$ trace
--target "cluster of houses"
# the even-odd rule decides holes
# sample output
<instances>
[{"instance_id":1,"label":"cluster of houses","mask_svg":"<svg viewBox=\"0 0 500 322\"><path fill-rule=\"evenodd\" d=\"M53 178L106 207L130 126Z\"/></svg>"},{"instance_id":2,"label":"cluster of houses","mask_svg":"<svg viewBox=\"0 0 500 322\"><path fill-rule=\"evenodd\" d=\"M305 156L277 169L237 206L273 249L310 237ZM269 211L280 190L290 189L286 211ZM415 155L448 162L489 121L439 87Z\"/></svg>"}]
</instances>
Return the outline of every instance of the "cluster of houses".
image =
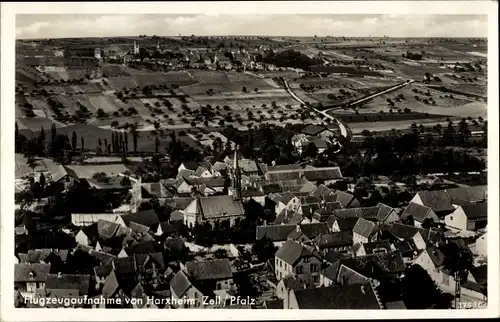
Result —
<instances>
[{"instance_id":1,"label":"cluster of houses","mask_svg":"<svg viewBox=\"0 0 500 322\"><path fill-rule=\"evenodd\" d=\"M112 213L100 214L71 214L71 228L65 228L59 233L65 235L64 242L51 241L51 247L16 253L15 282L16 298L59 297L75 297L121 299L121 305L131 298L146 299L127 306L144 308L205 307L226 307L232 303L213 301L208 305L203 299L230 298L240 293L233 277L239 273L236 264L239 252L233 244L227 257L219 258L215 253L186 241L178 232L201 223L229 222L230 227L245 216L244 202L252 200L276 212L276 220L257 227L255 241L268 239L277 247L274 259L254 266L268 271L267 285L272 289L252 308L283 309L400 309L405 307L401 297L388 298L377 290L388 281L401 280L406 267L417 264L424 268L442 291L455 294L455 276L445 267L446 243L455 243L474 257L474 267L465 281L461 281L461 300L486 302L487 216L487 189L483 186L465 187L443 190L417 192L406 208L397 209L381 203L371 207L363 207L358 199L348 191L329 189L328 184L344 179L338 167L319 168L294 164L270 166L239 157L237 151L232 158L228 157L222 162L185 162L180 165L176 178L147 183L130 175L130 203ZM83 177L92 182L97 180L80 169L59 166L52 176L52 180L70 181ZM142 211L140 206L153 199L168 204L174 210L166 221L152 209ZM16 238L23 239L30 235L29 227L16 226ZM113 307L101 302L86 307ZM181 305L174 300L195 299ZM153 302L145 300L154 297L165 301Z\"/></svg>"},{"instance_id":2,"label":"cluster of houses","mask_svg":"<svg viewBox=\"0 0 500 322\"><path fill-rule=\"evenodd\" d=\"M131 62L142 63L148 63L174 67L184 67L187 65L191 68L209 69L213 70L217 69L232 70L238 67L247 69L270 70L275 70L276 66L272 64L267 64L259 62L256 58L265 54L268 48L261 46L247 50L243 48L227 48L213 49L187 48L179 49L178 53L182 54L183 58L153 58L147 57L143 58L139 58L140 46L134 41L134 48L133 52L125 53L120 57L115 54L106 57L113 61L117 60L121 58L124 65ZM155 51L161 54L167 51L161 47L158 42Z\"/></svg>"}]
</instances>

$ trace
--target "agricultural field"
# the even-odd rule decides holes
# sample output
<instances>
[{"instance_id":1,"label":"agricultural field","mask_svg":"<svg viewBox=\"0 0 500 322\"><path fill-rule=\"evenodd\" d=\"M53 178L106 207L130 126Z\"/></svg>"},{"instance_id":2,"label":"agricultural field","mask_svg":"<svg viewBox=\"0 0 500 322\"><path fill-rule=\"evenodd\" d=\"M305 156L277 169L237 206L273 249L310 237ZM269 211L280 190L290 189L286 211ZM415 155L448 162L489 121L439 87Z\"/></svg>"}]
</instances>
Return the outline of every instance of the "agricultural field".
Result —
<instances>
[{"instance_id":1,"label":"agricultural field","mask_svg":"<svg viewBox=\"0 0 500 322\"><path fill-rule=\"evenodd\" d=\"M141 87L152 85L162 85L160 84L170 85L174 84L180 86L184 86L196 83L196 81L191 78L187 72L183 71L174 71L163 73L148 72L137 70L132 69L128 69L129 74L132 76L136 84Z\"/></svg>"}]
</instances>

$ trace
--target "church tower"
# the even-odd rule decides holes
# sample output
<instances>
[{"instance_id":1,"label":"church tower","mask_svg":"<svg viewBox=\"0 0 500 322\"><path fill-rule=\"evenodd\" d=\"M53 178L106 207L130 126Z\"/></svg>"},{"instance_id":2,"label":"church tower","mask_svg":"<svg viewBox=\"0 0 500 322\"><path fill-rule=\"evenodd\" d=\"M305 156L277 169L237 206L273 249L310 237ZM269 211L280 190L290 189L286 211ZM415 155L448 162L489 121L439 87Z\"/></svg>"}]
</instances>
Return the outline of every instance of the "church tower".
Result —
<instances>
[{"instance_id":1,"label":"church tower","mask_svg":"<svg viewBox=\"0 0 500 322\"><path fill-rule=\"evenodd\" d=\"M238 154L238 145L235 150L234 156L233 173L233 181L232 185L233 191L233 199L238 201L241 200L241 194L242 196L241 189L241 171L239 167Z\"/></svg>"},{"instance_id":2,"label":"church tower","mask_svg":"<svg viewBox=\"0 0 500 322\"><path fill-rule=\"evenodd\" d=\"M137 55L138 55L140 51L139 50L139 44L138 46L135 40L134 43L134 54Z\"/></svg>"}]
</instances>

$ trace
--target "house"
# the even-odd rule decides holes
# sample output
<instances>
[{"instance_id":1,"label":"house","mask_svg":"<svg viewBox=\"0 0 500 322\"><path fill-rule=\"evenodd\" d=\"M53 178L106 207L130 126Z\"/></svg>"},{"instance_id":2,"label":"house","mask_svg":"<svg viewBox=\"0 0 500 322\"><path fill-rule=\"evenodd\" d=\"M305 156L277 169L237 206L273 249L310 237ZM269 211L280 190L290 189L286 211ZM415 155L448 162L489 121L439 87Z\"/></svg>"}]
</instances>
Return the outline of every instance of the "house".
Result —
<instances>
[{"instance_id":1,"label":"house","mask_svg":"<svg viewBox=\"0 0 500 322\"><path fill-rule=\"evenodd\" d=\"M321 254L325 254L329 251L342 252L349 252L353 244L353 237L352 232L331 232L325 233L320 235L313 240L313 244L317 247L317 249Z\"/></svg>"},{"instance_id":2,"label":"house","mask_svg":"<svg viewBox=\"0 0 500 322\"><path fill-rule=\"evenodd\" d=\"M265 225L261 226L256 226L256 240L259 240L265 238L269 239L280 246L287 240L289 235L296 229L296 225Z\"/></svg>"},{"instance_id":3,"label":"house","mask_svg":"<svg viewBox=\"0 0 500 322\"><path fill-rule=\"evenodd\" d=\"M483 203L469 204L463 205L458 207L455 211L445 217L445 222L446 226L456 229L462 230L475 231L481 229L486 228L487 224L487 202L481 202Z\"/></svg>"},{"instance_id":4,"label":"house","mask_svg":"<svg viewBox=\"0 0 500 322\"><path fill-rule=\"evenodd\" d=\"M447 292L454 294L455 290L455 280L451 273L444 268L443 264L445 260L445 255L440 248L434 246L430 246L425 249L421 251L417 258L415 259L414 264L420 265L421 267L425 269L432 279L442 291Z\"/></svg>"},{"instance_id":5,"label":"house","mask_svg":"<svg viewBox=\"0 0 500 322\"><path fill-rule=\"evenodd\" d=\"M329 231L327 227L326 223L309 223L305 224L297 224L294 230L288 235L287 239L301 243L307 242L312 240L323 234L327 234Z\"/></svg>"},{"instance_id":6,"label":"house","mask_svg":"<svg viewBox=\"0 0 500 322\"><path fill-rule=\"evenodd\" d=\"M363 218L359 218L356 224L353 229L353 244L373 242L377 240L377 233L379 230L378 225L370 221Z\"/></svg>"},{"instance_id":7,"label":"house","mask_svg":"<svg viewBox=\"0 0 500 322\"><path fill-rule=\"evenodd\" d=\"M452 204L450 198L447 193L443 190L436 190L434 191L420 191L416 193L416 194L410 202L414 203L431 208L434 213L440 218L441 218L449 214L455 210L455 208Z\"/></svg>"},{"instance_id":8,"label":"house","mask_svg":"<svg viewBox=\"0 0 500 322\"><path fill-rule=\"evenodd\" d=\"M391 243L387 240L381 240L381 241L359 244L358 247L355 252L356 256L363 256L383 253L387 253L392 251Z\"/></svg>"},{"instance_id":9,"label":"house","mask_svg":"<svg viewBox=\"0 0 500 322\"><path fill-rule=\"evenodd\" d=\"M487 232L486 232L483 234L476 240L475 249L476 254L482 257L487 258L487 253L488 255L487 248L488 250L487 245L488 241Z\"/></svg>"},{"instance_id":10,"label":"house","mask_svg":"<svg viewBox=\"0 0 500 322\"><path fill-rule=\"evenodd\" d=\"M99 220L103 220L109 222L115 223L124 227L126 227L125 223L120 215L115 213L101 213L95 214L91 213L85 214L76 213L71 215L71 221L73 225L80 227L86 227L98 222Z\"/></svg>"},{"instance_id":11,"label":"house","mask_svg":"<svg viewBox=\"0 0 500 322\"><path fill-rule=\"evenodd\" d=\"M185 264L185 270L189 276L195 280L200 290L205 294L217 290L231 290L234 284L232 271L230 263L228 259L217 259L213 260L191 261Z\"/></svg>"},{"instance_id":12,"label":"house","mask_svg":"<svg viewBox=\"0 0 500 322\"><path fill-rule=\"evenodd\" d=\"M78 180L78 177L75 172L71 169L67 167L62 165L58 165L57 167L53 168L50 172L50 178L52 182L63 183L67 188L67 185L71 183L75 180Z\"/></svg>"},{"instance_id":13,"label":"house","mask_svg":"<svg viewBox=\"0 0 500 322\"><path fill-rule=\"evenodd\" d=\"M318 255L308 248L294 241L288 240L278 250L275 255L275 273L278 280L287 277L285 276L295 275L304 281L311 282L315 284L319 284L319 277L321 265L321 261Z\"/></svg>"},{"instance_id":14,"label":"house","mask_svg":"<svg viewBox=\"0 0 500 322\"><path fill-rule=\"evenodd\" d=\"M303 147L306 147L309 142L309 136L303 133L297 133L299 134L295 134L291 139L291 142L299 154L302 154L303 150Z\"/></svg>"},{"instance_id":15,"label":"house","mask_svg":"<svg viewBox=\"0 0 500 322\"><path fill-rule=\"evenodd\" d=\"M354 284L341 286L323 287L301 290L292 290L289 298L288 305L283 307L287 309L327 309L331 310L342 309L364 309L368 310L383 309L383 306L379 299L371 283L367 283L360 285Z\"/></svg>"},{"instance_id":16,"label":"house","mask_svg":"<svg viewBox=\"0 0 500 322\"><path fill-rule=\"evenodd\" d=\"M403 224L399 223L394 223L390 225L381 225L381 239L387 239L397 244L397 242L410 241L413 243L418 250L424 250L428 245L432 245L442 241L443 239L439 232L434 230L429 229L425 229Z\"/></svg>"},{"instance_id":17,"label":"house","mask_svg":"<svg viewBox=\"0 0 500 322\"><path fill-rule=\"evenodd\" d=\"M342 179L344 178L339 167L308 167L303 170L303 174L304 178L311 182L315 182L320 181L324 182L326 184L330 184Z\"/></svg>"},{"instance_id":18,"label":"house","mask_svg":"<svg viewBox=\"0 0 500 322\"><path fill-rule=\"evenodd\" d=\"M473 203L483 202L487 200L487 187L485 184L480 186L461 187L448 189L445 190L452 204L458 206L465 205Z\"/></svg>"},{"instance_id":19,"label":"house","mask_svg":"<svg viewBox=\"0 0 500 322\"><path fill-rule=\"evenodd\" d=\"M29 297L33 297L37 292L45 290L45 285L50 271L51 265L43 263L20 263L15 265L14 276L14 285L16 289L20 291L21 294L24 298Z\"/></svg>"},{"instance_id":20,"label":"house","mask_svg":"<svg viewBox=\"0 0 500 322\"><path fill-rule=\"evenodd\" d=\"M244 216L244 211L243 206L240 200L235 200L234 196L226 196L222 195L222 196L199 197L193 200L184 210L184 223L189 226L193 226L197 223L204 221L206 221L212 224L216 221L228 220L231 226L235 224L237 219L242 219Z\"/></svg>"},{"instance_id":21,"label":"house","mask_svg":"<svg viewBox=\"0 0 500 322\"><path fill-rule=\"evenodd\" d=\"M228 167L226 163L220 162L218 161L214 163L211 168L211 173L212 171L213 176L224 177L227 173L227 169Z\"/></svg>"},{"instance_id":22,"label":"house","mask_svg":"<svg viewBox=\"0 0 500 322\"><path fill-rule=\"evenodd\" d=\"M198 168L198 163L194 161L184 161L178 168L178 173L181 173L182 170L190 170L193 174Z\"/></svg>"},{"instance_id":23,"label":"house","mask_svg":"<svg viewBox=\"0 0 500 322\"><path fill-rule=\"evenodd\" d=\"M429 207L412 202L410 202L401 215L401 219L404 220L408 219L410 217L412 218L415 226L418 227L422 227L422 223L426 220L429 220L435 223L439 222L439 218L430 207Z\"/></svg>"},{"instance_id":24,"label":"house","mask_svg":"<svg viewBox=\"0 0 500 322\"><path fill-rule=\"evenodd\" d=\"M332 137L335 137L335 133L329 129L318 125L312 124L310 124L305 127L301 132L306 135L310 137L314 137L318 139L320 138L326 140L326 141L330 141Z\"/></svg>"},{"instance_id":25,"label":"house","mask_svg":"<svg viewBox=\"0 0 500 322\"><path fill-rule=\"evenodd\" d=\"M56 297L64 292L64 297L81 297L91 295L96 290L92 284L90 275L70 274L60 274L49 274L47 277L45 291L45 296L50 297Z\"/></svg>"},{"instance_id":26,"label":"house","mask_svg":"<svg viewBox=\"0 0 500 322\"><path fill-rule=\"evenodd\" d=\"M156 213L153 209L149 209L123 215L121 217L124 223L129 227L131 222L132 222L146 226L152 229L156 229L160 223L160 219Z\"/></svg>"},{"instance_id":27,"label":"house","mask_svg":"<svg viewBox=\"0 0 500 322\"><path fill-rule=\"evenodd\" d=\"M339 218L335 215L330 215L332 216L329 216L326 222L331 232L352 232L358 220L358 217Z\"/></svg>"},{"instance_id":28,"label":"house","mask_svg":"<svg viewBox=\"0 0 500 322\"><path fill-rule=\"evenodd\" d=\"M192 282L190 277L183 270L179 270L177 274L171 279L170 284L170 289L172 298L176 301L183 299L189 299L192 301L185 301L184 308L195 307L200 307L203 301L204 294L195 287Z\"/></svg>"},{"instance_id":29,"label":"house","mask_svg":"<svg viewBox=\"0 0 500 322\"><path fill-rule=\"evenodd\" d=\"M291 290L298 290L303 289L310 288L314 287L314 285L298 278L294 275L290 275L280 280L276 286L276 296L280 299L284 299L288 297Z\"/></svg>"},{"instance_id":30,"label":"house","mask_svg":"<svg viewBox=\"0 0 500 322\"><path fill-rule=\"evenodd\" d=\"M257 176L260 174L260 170L256 162L253 160L242 158L238 160L238 165L240 169L242 174L246 176ZM232 173L234 172L234 158L232 159L227 156L224 160L227 166L228 171Z\"/></svg>"}]
</instances>

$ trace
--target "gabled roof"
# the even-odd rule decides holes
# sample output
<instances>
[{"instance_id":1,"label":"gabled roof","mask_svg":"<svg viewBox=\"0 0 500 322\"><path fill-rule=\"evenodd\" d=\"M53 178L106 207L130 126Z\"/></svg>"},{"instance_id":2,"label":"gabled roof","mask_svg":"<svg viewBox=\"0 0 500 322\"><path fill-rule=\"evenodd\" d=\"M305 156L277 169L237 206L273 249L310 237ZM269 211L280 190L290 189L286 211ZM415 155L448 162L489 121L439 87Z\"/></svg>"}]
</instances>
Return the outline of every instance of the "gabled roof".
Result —
<instances>
[{"instance_id":1,"label":"gabled roof","mask_svg":"<svg viewBox=\"0 0 500 322\"><path fill-rule=\"evenodd\" d=\"M126 214L121 216L125 224L129 226L130 222L134 222L152 228L156 228L160 221L156 212L152 209L148 210L145 210L139 211L135 213Z\"/></svg>"},{"instance_id":2,"label":"gabled roof","mask_svg":"<svg viewBox=\"0 0 500 322\"><path fill-rule=\"evenodd\" d=\"M323 222L319 222L321 223L311 223L303 224L299 226L302 233L311 239L315 238L320 235L329 233L329 230L327 224Z\"/></svg>"},{"instance_id":3,"label":"gabled roof","mask_svg":"<svg viewBox=\"0 0 500 322\"><path fill-rule=\"evenodd\" d=\"M278 171L278 172L282 171L291 170L297 170L301 169L301 168L300 164L287 164L283 165L278 165L272 166L262 165L264 166L260 168L266 171L263 171L264 173L269 172L273 172Z\"/></svg>"},{"instance_id":4,"label":"gabled roof","mask_svg":"<svg viewBox=\"0 0 500 322\"><path fill-rule=\"evenodd\" d=\"M15 264L14 279L15 282L26 282L30 281L37 282L45 282L50 271L51 266L50 264L36 263L30 263L32 264L24 263Z\"/></svg>"},{"instance_id":5,"label":"gabled roof","mask_svg":"<svg viewBox=\"0 0 500 322\"><path fill-rule=\"evenodd\" d=\"M276 242L281 241L285 241L291 232L296 229L296 225L266 225L262 226L256 226L256 241L266 237Z\"/></svg>"},{"instance_id":6,"label":"gabled roof","mask_svg":"<svg viewBox=\"0 0 500 322\"><path fill-rule=\"evenodd\" d=\"M75 289L79 290L79 295L87 295L89 291L90 279L90 275L70 274L49 274L47 277L46 284L45 286L46 290L67 289Z\"/></svg>"},{"instance_id":7,"label":"gabled roof","mask_svg":"<svg viewBox=\"0 0 500 322\"><path fill-rule=\"evenodd\" d=\"M62 165L59 165L51 170L51 177L52 181L57 182L67 176L77 179L78 177L74 171L73 170Z\"/></svg>"},{"instance_id":8,"label":"gabled roof","mask_svg":"<svg viewBox=\"0 0 500 322\"><path fill-rule=\"evenodd\" d=\"M218 196L202 197L198 198L198 202L199 208L204 218L206 219L222 217L229 215L243 215L244 213L243 205L240 201L234 200L232 196L222 195Z\"/></svg>"},{"instance_id":9,"label":"gabled roof","mask_svg":"<svg viewBox=\"0 0 500 322\"><path fill-rule=\"evenodd\" d=\"M130 257L116 258L113 261L114 270L117 276L121 276L134 275L136 274L137 270L136 264L134 256L128 256Z\"/></svg>"},{"instance_id":10,"label":"gabled roof","mask_svg":"<svg viewBox=\"0 0 500 322\"><path fill-rule=\"evenodd\" d=\"M351 232L344 232L333 232L319 235L315 240L319 247L322 248L338 247L345 246L352 246L353 242L353 237Z\"/></svg>"},{"instance_id":11,"label":"gabled roof","mask_svg":"<svg viewBox=\"0 0 500 322\"><path fill-rule=\"evenodd\" d=\"M119 289L119 285L117 277L114 270L111 270L110 274L107 276L105 281L101 292L103 297L105 298L109 298L113 297L118 290Z\"/></svg>"},{"instance_id":12,"label":"gabled roof","mask_svg":"<svg viewBox=\"0 0 500 322\"><path fill-rule=\"evenodd\" d=\"M378 220L378 216L380 208L378 207L364 207L360 208L356 208L342 209L334 210L334 215L338 217L339 218L352 218L354 217L367 219Z\"/></svg>"},{"instance_id":13,"label":"gabled roof","mask_svg":"<svg viewBox=\"0 0 500 322\"><path fill-rule=\"evenodd\" d=\"M136 223L132 221L131 221L128 226L133 231L137 233L146 233L150 231L151 229L147 226L145 226L141 224Z\"/></svg>"},{"instance_id":14,"label":"gabled roof","mask_svg":"<svg viewBox=\"0 0 500 322\"><path fill-rule=\"evenodd\" d=\"M432 209L429 207L414 203L415 202L410 202L401 215L401 218L404 219L408 218L410 216L415 220L419 222L423 222L431 213Z\"/></svg>"},{"instance_id":15,"label":"gabled roof","mask_svg":"<svg viewBox=\"0 0 500 322\"><path fill-rule=\"evenodd\" d=\"M487 199L487 185L482 185L480 186L475 186L454 188L445 190L448 195L450 199L452 204L459 205L464 205L477 202L483 201Z\"/></svg>"},{"instance_id":16,"label":"gabled roof","mask_svg":"<svg viewBox=\"0 0 500 322\"><path fill-rule=\"evenodd\" d=\"M388 252L392 251L391 250L391 245L389 241L387 240L381 240L379 241L372 242L366 243L364 243L363 246L367 255L374 254L374 250L375 251L379 249L384 249Z\"/></svg>"},{"instance_id":17,"label":"gabled roof","mask_svg":"<svg viewBox=\"0 0 500 322\"><path fill-rule=\"evenodd\" d=\"M172 291L178 298L182 298L188 290L192 285L191 280L190 282L189 278L183 270L179 270L179 272L171 279L170 283L170 287Z\"/></svg>"},{"instance_id":18,"label":"gabled roof","mask_svg":"<svg viewBox=\"0 0 500 322\"><path fill-rule=\"evenodd\" d=\"M348 208L359 207L360 205L358 200L351 194L340 190L336 190L334 194L338 194L337 201L341 202L344 207L344 208Z\"/></svg>"},{"instance_id":19,"label":"gabled roof","mask_svg":"<svg viewBox=\"0 0 500 322\"><path fill-rule=\"evenodd\" d=\"M359 218L355 217L343 218L339 218L335 215L331 215L327 220L328 227L332 228L335 221L338 224L340 231L347 231L352 232L352 231L356 224Z\"/></svg>"},{"instance_id":20,"label":"gabled roof","mask_svg":"<svg viewBox=\"0 0 500 322\"><path fill-rule=\"evenodd\" d=\"M214 259L216 260L193 261L187 262L185 265L187 271L190 276L199 281L204 280L210 280L227 279L232 278L232 271L230 263L228 259Z\"/></svg>"},{"instance_id":21,"label":"gabled roof","mask_svg":"<svg viewBox=\"0 0 500 322\"><path fill-rule=\"evenodd\" d=\"M18 254L20 261L20 262L27 263L39 263L46 260L47 257L52 253L52 249L39 249L37 250L28 250L28 253L20 253Z\"/></svg>"},{"instance_id":22,"label":"gabled roof","mask_svg":"<svg viewBox=\"0 0 500 322\"><path fill-rule=\"evenodd\" d=\"M487 209L487 202L481 202L483 203L471 204L461 206L462 209L469 220L486 219L487 219L488 214Z\"/></svg>"},{"instance_id":23,"label":"gabled roof","mask_svg":"<svg viewBox=\"0 0 500 322\"><path fill-rule=\"evenodd\" d=\"M191 170L194 172L198 167L198 163L194 161L184 161L182 164L186 169Z\"/></svg>"},{"instance_id":24,"label":"gabled roof","mask_svg":"<svg viewBox=\"0 0 500 322\"><path fill-rule=\"evenodd\" d=\"M369 282L363 285L351 284L353 285L336 286L324 287L302 290L293 291L299 308L300 309L382 309L381 305L378 300L373 288Z\"/></svg>"},{"instance_id":25,"label":"gabled roof","mask_svg":"<svg viewBox=\"0 0 500 322\"><path fill-rule=\"evenodd\" d=\"M428 246L426 249L426 251L432 261L436 267L438 267L442 266L445 260L445 256L443 252L437 247L433 246Z\"/></svg>"},{"instance_id":26,"label":"gabled roof","mask_svg":"<svg viewBox=\"0 0 500 322\"><path fill-rule=\"evenodd\" d=\"M383 222L383 221L387 219L390 214L394 211L395 211L394 208L382 203L378 203L377 206L378 208L379 206L379 211L377 217L378 220Z\"/></svg>"},{"instance_id":27,"label":"gabled roof","mask_svg":"<svg viewBox=\"0 0 500 322\"><path fill-rule=\"evenodd\" d=\"M353 229L353 233L356 233L366 238L370 238L372 235L378 231L378 227L375 223L362 218L359 218L354 228Z\"/></svg>"},{"instance_id":28,"label":"gabled roof","mask_svg":"<svg viewBox=\"0 0 500 322\"><path fill-rule=\"evenodd\" d=\"M317 168L304 170L304 176L307 180L311 181L326 180L332 180L344 178L343 177L339 167L327 167L325 168Z\"/></svg>"},{"instance_id":29,"label":"gabled roof","mask_svg":"<svg viewBox=\"0 0 500 322\"><path fill-rule=\"evenodd\" d=\"M111 222L104 220L98 220L96 224L97 224L97 228L98 234L99 236L107 239L110 238L114 237L120 226L119 224Z\"/></svg>"},{"instance_id":30,"label":"gabled roof","mask_svg":"<svg viewBox=\"0 0 500 322\"><path fill-rule=\"evenodd\" d=\"M312 286L307 283L307 282L302 280L294 275L290 275L283 278L282 281L284 285L287 290L299 290L308 288Z\"/></svg>"},{"instance_id":31,"label":"gabled roof","mask_svg":"<svg viewBox=\"0 0 500 322\"><path fill-rule=\"evenodd\" d=\"M310 196L318 198L322 198L324 196L329 194L333 192L332 190L327 187L323 184L317 186L317 188L313 191L310 193ZM336 199L335 200L336 202Z\"/></svg>"},{"instance_id":32,"label":"gabled roof","mask_svg":"<svg viewBox=\"0 0 500 322\"><path fill-rule=\"evenodd\" d=\"M293 266L299 260L304 257L310 257L315 255L305 247L298 243L290 240L287 240L278 250L275 255L276 257Z\"/></svg>"},{"instance_id":33,"label":"gabled roof","mask_svg":"<svg viewBox=\"0 0 500 322\"><path fill-rule=\"evenodd\" d=\"M132 246L125 248L125 252L129 255L134 254L138 254L142 253L143 254L147 254L156 252L155 242L153 241L149 241L145 242L142 242Z\"/></svg>"},{"instance_id":34,"label":"gabled roof","mask_svg":"<svg viewBox=\"0 0 500 322\"><path fill-rule=\"evenodd\" d=\"M301 132L307 135L313 136L317 135L326 130L327 130L327 128L313 124L309 124L311 125L307 125Z\"/></svg>"},{"instance_id":35,"label":"gabled roof","mask_svg":"<svg viewBox=\"0 0 500 322\"><path fill-rule=\"evenodd\" d=\"M420 198L422 200L422 204L431 208L435 212L453 211L455 209L452 204L448 195L444 190L437 190L433 191L420 191L416 193Z\"/></svg>"},{"instance_id":36,"label":"gabled roof","mask_svg":"<svg viewBox=\"0 0 500 322\"><path fill-rule=\"evenodd\" d=\"M477 283L480 284L486 285L487 283L487 274L488 276L487 268L487 264L484 264L484 265L473 267L470 271L470 272L474 278Z\"/></svg>"}]
</instances>

